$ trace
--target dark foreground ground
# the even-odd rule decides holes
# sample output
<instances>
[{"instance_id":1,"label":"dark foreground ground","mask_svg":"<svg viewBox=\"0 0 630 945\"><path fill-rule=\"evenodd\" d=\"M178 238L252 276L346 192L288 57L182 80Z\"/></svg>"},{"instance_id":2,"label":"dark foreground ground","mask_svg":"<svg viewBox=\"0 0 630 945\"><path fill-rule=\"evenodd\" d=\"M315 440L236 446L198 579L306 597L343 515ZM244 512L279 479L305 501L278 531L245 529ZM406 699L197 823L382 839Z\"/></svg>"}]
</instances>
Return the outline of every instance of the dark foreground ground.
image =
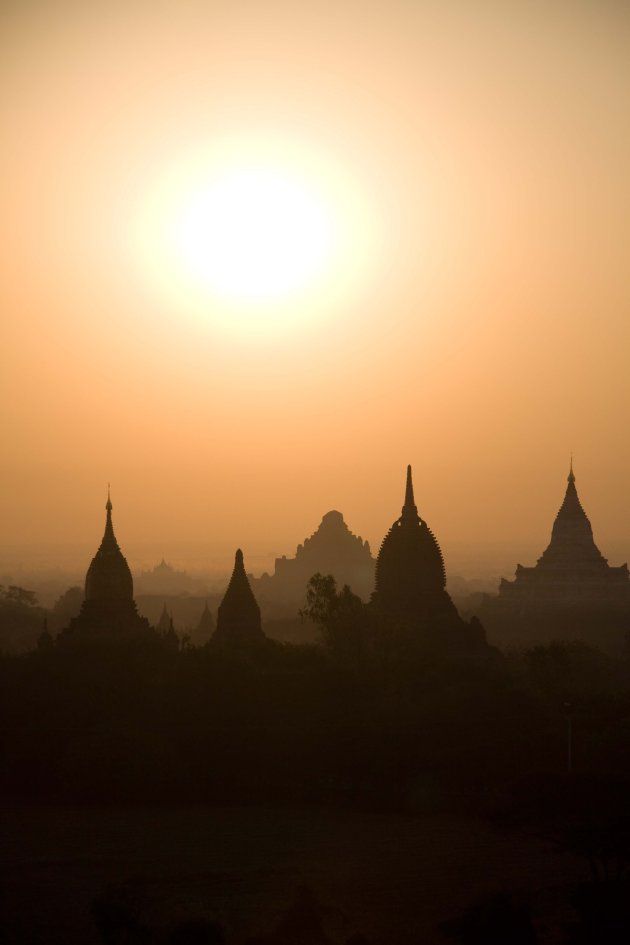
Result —
<instances>
[{"instance_id":1,"label":"dark foreground ground","mask_svg":"<svg viewBox=\"0 0 630 945\"><path fill-rule=\"evenodd\" d=\"M372 945L395 945L446 942L439 924L460 915L472 901L503 889L531 904L542 942L556 942L554 914L564 897L561 889L586 879L584 864L534 836L518 833L500 834L476 817L435 814L414 817L318 809L202 808L172 809L90 809L5 807L1 813L2 845L2 929L6 943L94 943L106 941L90 914L93 901L123 896L144 924L167 938L169 928L181 920L196 917L218 918L225 927L229 945L273 931L301 887L308 887L318 901L329 942L343 943L359 932ZM130 941L114 935L109 941Z\"/></svg>"}]
</instances>

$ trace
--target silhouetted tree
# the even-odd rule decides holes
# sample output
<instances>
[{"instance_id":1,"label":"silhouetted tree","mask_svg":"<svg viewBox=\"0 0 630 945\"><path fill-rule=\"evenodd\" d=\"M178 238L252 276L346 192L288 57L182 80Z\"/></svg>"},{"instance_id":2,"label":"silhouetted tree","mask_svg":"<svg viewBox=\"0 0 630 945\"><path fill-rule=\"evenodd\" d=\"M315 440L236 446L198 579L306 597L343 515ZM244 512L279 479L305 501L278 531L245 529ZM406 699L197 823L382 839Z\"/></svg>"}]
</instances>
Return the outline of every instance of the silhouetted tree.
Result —
<instances>
[{"instance_id":1,"label":"silhouetted tree","mask_svg":"<svg viewBox=\"0 0 630 945\"><path fill-rule=\"evenodd\" d=\"M6 589L0 585L0 594L6 603L13 603L19 606L29 607L33 607L37 605L37 600L35 592L27 590L21 587L14 585L10 585Z\"/></svg>"},{"instance_id":2,"label":"silhouetted tree","mask_svg":"<svg viewBox=\"0 0 630 945\"><path fill-rule=\"evenodd\" d=\"M340 655L356 655L367 643L367 614L365 606L360 598L352 592L349 586L345 585L338 592L335 578L331 575L324 575L317 573L309 580L306 591L306 606L299 611L300 616L309 618L319 627L325 644Z\"/></svg>"},{"instance_id":3,"label":"silhouetted tree","mask_svg":"<svg viewBox=\"0 0 630 945\"><path fill-rule=\"evenodd\" d=\"M0 585L0 650L17 653L26 651L35 648L45 614L44 610L38 605L36 596L34 592L15 585L7 587Z\"/></svg>"},{"instance_id":4,"label":"silhouetted tree","mask_svg":"<svg viewBox=\"0 0 630 945\"><path fill-rule=\"evenodd\" d=\"M57 600L53 606L52 610L52 614L62 622L64 627L68 624L70 620L79 614L85 595L84 588L76 585L67 589Z\"/></svg>"}]
</instances>

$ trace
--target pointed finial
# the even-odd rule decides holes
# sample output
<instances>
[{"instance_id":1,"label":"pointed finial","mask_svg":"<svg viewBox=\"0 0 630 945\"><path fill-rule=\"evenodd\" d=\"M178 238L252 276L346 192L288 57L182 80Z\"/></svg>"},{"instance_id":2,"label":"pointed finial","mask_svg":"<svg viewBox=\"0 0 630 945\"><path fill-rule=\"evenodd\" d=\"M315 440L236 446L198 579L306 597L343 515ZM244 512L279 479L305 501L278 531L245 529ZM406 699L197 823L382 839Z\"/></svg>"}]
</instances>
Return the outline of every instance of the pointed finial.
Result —
<instances>
[{"instance_id":1,"label":"pointed finial","mask_svg":"<svg viewBox=\"0 0 630 945\"><path fill-rule=\"evenodd\" d=\"M110 492L110 484L108 481L108 497L107 499L106 510L111 513L112 507Z\"/></svg>"},{"instance_id":2,"label":"pointed finial","mask_svg":"<svg viewBox=\"0 0 630 945\"><path fill-rule=\"evenodd\" d=\"M402 510L403 517L407 518L410 517L414 520L418 518L417 508L414 499L412 477L412 469L410 464L407 468L406 481L405 498Z\"/></svg>"},{"instance_id":3,"label":"pointed finial","mask_svg":"<svg viewBox=\"0 0 630 945\"><path fill-rule=\"evenodd\" d=\"M412 469L411 465L408 465L407 468L406 486L405 499L405 505L414 505L413 487L412 480Z\"/></svg>"},{"instance_id":4,"label":"pointed finial","mask_svg":"<svg viewBox=\"0 0 630 945\"><path fill-rule=\"evenodd\" d=\"M568 482L570 483L574 483L575 481L575 477L573 471L573 462L572 453L571 451L570 458L570 471L568 477Z\"/></svg>"},{"instance_id":5,"label":"pointed finial","mask_svg":"<svg viewBox=\"0 0 630 945\"><path fill-rule=\"evenodd\" d=\"M235 559L235 567L244 568L244 558L242 550L240 548L236 550Z\"/></svg>"}]
</instances>

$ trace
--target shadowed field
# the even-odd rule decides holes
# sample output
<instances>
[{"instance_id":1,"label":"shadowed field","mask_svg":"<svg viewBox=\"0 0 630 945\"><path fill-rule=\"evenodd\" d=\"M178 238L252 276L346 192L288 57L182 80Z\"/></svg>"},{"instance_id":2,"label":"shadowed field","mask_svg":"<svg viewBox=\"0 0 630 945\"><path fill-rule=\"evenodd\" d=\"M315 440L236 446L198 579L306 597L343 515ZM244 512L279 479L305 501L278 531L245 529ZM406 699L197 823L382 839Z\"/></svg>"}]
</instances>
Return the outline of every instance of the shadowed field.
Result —
<instances>
[{"instance_id":1,"label":"shadowed field","mask_svg":"<svg viewBox=\"0 0 630 945\"><path fill-rule=\"evenodd\" d=\"M457 915L477 897L506 888L528 895L583 878L583 866L533 837L498 835L478 819L442 815L411 817L309 809L53 809L5 808L2 812L2 913L7 942L75 944L101 941L90 913L91 902L111 886L123 886L143 922L153 929L168 929L173 923L196 915L218 918L226 927L229 943L272 930L301 887L309 887L323 906L323 921L332 942L345 942L352 933L361 933L374 945L443 942L439 924Z\"/></svg>"}]
</instances>

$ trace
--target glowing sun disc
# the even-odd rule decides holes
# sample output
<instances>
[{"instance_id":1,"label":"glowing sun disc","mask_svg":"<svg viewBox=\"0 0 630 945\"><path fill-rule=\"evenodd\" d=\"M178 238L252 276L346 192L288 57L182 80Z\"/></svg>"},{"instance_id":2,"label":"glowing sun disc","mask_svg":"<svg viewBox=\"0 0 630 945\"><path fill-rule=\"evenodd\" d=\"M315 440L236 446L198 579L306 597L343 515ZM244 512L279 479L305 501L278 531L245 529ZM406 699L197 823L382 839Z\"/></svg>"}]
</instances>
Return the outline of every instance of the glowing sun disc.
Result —
<instances>
[{"instance_id":1,"label":"glowing sun disc","mask_svg":"<svg viewBox=\"0 0 630 945\"><path fill-rule=\"evenodd\" d=\"M312 282L326 269L334 253L334 228L330 213L321 199L297 179L265 168L236 168L224 172L201 191L193 195L176 222L174 230L174 249L183 267L210 290L234 301L267 301L288 296Z\"/></svg>"}]
</instances>

